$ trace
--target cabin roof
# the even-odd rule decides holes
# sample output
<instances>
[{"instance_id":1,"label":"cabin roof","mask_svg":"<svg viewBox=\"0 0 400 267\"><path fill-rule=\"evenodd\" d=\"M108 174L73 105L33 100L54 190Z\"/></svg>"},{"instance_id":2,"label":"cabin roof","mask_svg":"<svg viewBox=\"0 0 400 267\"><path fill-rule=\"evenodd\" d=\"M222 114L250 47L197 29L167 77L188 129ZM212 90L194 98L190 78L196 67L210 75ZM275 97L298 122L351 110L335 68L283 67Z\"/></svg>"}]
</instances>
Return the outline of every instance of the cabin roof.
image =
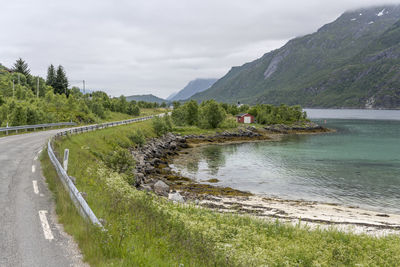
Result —
<instances>
[{"instance_id":1,"label":"cabin roof","mask_svg":"<svg viewBox=\"0 0 400 267\"><path fill-rule=\"evenodd\" d=\"M242 113L235 116L238 117L243 117L247 115L253 116L251 114L247 113Z\"/></svg>"}]
</instances>

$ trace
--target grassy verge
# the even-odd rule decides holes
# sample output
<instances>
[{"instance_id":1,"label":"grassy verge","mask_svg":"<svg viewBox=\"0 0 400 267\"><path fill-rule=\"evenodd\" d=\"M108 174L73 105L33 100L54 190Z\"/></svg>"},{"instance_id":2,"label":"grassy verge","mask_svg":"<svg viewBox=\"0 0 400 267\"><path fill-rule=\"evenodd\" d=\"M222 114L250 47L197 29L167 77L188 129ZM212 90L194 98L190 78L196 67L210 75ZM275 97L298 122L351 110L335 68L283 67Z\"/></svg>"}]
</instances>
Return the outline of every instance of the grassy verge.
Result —
<instances>
[{"instance_id":1,"label":"grassy verge","mask_svg":"<svg viewBox=\"0 0 400 267\"><path fill-rule=\"evenodd\" d=\"M168 109L162 108L144 108L140 109L140 115L138 116L132 116L125 113L113 112L108 112L107 115L106 119L100 120L96 123L112 122L115 121L119 121L131 119L137 117L143 117L163 113L168 111Z\"/></svg>"},{"instance_id":2,"label":"grassy verge","mask_svg":"<svg viewBox=\"0 0 400 267\"><path fill-rule=\"evenodd\" d=\"M311 230L302 226L291 226L278 222L271 223L252 217L218 213L211 210L199 208L192 205L176 205L154 195L137 190L127 184L123 176L106 168L101 156L119 148L127 148L134 145L128 135L140 128L147 137L155 137L150 121L144 122L66 137L56 142L55 148L60 155L65 148L70 148L69 174L77 178L77 186L79 190L87 193L87 200L97 216L105 221L106 232L101 232L81 220L58 182L46 156L42 157L42 165L50 187L55 193L58 214L67 231L75 237L87 261L94 266L178 266L182 264L186 266L349 266L396 266L400 261L400 238L396 236L379 238L363 235L346 234L333 230Z\"/></svg>"}]
</instances>

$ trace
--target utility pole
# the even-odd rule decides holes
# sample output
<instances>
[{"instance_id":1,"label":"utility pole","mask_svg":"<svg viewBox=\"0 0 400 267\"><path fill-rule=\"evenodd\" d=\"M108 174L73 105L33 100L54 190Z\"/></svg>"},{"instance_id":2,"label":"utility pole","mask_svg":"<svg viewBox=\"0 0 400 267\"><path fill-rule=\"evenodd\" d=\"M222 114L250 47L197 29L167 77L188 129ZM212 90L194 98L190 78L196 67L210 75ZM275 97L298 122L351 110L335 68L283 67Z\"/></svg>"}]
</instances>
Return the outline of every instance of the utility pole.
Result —
<instances>
[{"instance_id":1,"label":"utility pole","mask_svg":"<svg viewBox=\"0 0 400 267\"><path fill-rule=\"evenodd\" d=\"M18 72L18 84L20 84L20 74Z\"/></svg>"},{"instance_id":2,"label":"utility pole","mask_svg":"<svg viewBox=\"0 0 400 267\"><path fill-rule=\"evenodd\" d=\"M85 94L85 80L83 80L83 94Z\"/></svg>"},{"instance_id":3,"label":"utility pole","mask_svg":"<svg viewBox=\"0 0 400 267\"><path fill-rule=\"evenodd\" d=\"M13 97L14 99L15 91L15 83L13 79Z\"/></svg>"},{"instance_id":4,"label":"utility pole","mask_svg":"<svg viewBox=\"0 0 400 267\"><path fill-rule=\"evenodd\" d=\"M39 77L37 77L37 99L39 96Z\"/></svg>"}]
</instances>

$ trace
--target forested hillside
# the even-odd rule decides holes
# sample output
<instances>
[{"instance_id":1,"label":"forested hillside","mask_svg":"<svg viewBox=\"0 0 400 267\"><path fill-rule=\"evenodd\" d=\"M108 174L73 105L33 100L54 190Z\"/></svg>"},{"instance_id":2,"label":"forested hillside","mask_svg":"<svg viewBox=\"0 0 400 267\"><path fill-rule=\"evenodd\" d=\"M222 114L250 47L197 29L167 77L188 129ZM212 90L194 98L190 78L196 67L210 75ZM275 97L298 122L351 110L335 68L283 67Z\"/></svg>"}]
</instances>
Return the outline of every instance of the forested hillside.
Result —
<instances>
[{"instance_id":1,"label":"forested hillside","mask_svg":"<svg viewBox=\"0 0 400 267\"><path fill-rule=\"evenodd\" d=\"M219 101L225 101L234 102L239 101L250 104L261 103L277 104L284 103L292 105L297 104L307 107L330 107L385 108L400 108L400 6L382 6L346 12L335 21L320 28L316 33L293 39L281 48L266 54L261 58L239 67L233 67L224 77L219 80L209 89L192 97L196 100L215 99Z\"/></svg>"},{"instance_id":2,"label":"forested hillside","mask_svg":"<svg viewBox=\"0 0 400 267\"><path fill-rule=\"evenodd\" d=\"M155 103L160 104L164 102L168 102L167 100L160 98L151 94L148 94L144 95L137 95L127 96L127 100L130 101L135 101L139 102L139 101L151 103Z\"/></svg>"},{"instance_id":3,"label":"forested hillside","mask_svg":"<svg viewBox=\"0 0 400 267\"><path fill-rule=\"evenodd\" d=\"M148 104L144 103L128 102L124 96L117 98L110 97L104 92L93 92L89 94L83 94L77 87L68 88L68 78L62 66L55 68L52 64L48 70L48 74L46 80L38 76L31 75L28 64L21 59L18 59L12 68L7 68L0 64L0 126L8 126L69 121L80 123L90 123L115 118L120 118L125 116L136 116L140 114L140 106L147 107Z\"/></svg>"}]
</instances>

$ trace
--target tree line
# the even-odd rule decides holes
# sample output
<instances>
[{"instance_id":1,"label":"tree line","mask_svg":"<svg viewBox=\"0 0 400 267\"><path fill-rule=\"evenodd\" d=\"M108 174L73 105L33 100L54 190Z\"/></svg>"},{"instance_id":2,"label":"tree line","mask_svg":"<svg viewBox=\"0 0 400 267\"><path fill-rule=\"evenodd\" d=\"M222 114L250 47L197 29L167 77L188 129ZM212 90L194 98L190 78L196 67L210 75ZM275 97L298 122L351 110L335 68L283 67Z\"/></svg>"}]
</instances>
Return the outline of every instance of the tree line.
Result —
<instances>
[{"instance_id":1,"label":"tree line","mask_svg":"<svg viewBox=\"0 0 400 267\"><path fill-rule=\"evenodd\" d=\"M201 128L222 128L233 125L232 121L234 116L238 115L240 113L248 113L254 116L257 123L265 125L270 124L291 124L299 122L307 121L307 115L300 106L288 106L283 104L279 106L264 104L259 104L251 107L248 105L239 105L223 103L219 103L214 100L203 101L200 105L194 99L183 104L174 101L174 108L171 117L174 124L178 126L197 126Z\"/></svg>"},{"instance_id":2,"label":"tree line","mask_svg":"<svg viewBox=\"0 0 400 267\"><path fill-rule=\"evenodd\" d=\"M28 64L20 58L16 61L11 69L9 69L0 64L0 126L3 127L7 125L11 126L31 124L47 123L65 121L73 121L79 123L92 123L108 117L113 112L117 112L135 116L140 115L140 108L154 107L154 104L130 102L123 96L117 97L110 97L105 92L99 91L88 94L83 94L80 89L76 87L68 88L69 84L65 69L61 65L56 68L52 65L49 66L46 79L38 76L31 75Z\"/></svg>"}]
</instances>

